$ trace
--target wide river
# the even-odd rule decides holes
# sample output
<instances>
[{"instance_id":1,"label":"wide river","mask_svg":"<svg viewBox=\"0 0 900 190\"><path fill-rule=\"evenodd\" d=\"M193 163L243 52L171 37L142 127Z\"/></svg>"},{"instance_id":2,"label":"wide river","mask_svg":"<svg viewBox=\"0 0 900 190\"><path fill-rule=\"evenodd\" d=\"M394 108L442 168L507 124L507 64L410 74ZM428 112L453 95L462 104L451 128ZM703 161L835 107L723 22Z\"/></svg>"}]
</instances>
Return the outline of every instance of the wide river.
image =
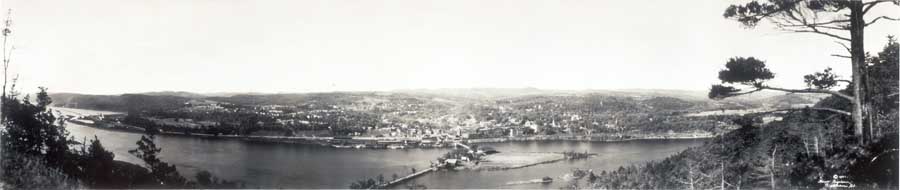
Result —
<instances>
[{"instance_id":1,"label":"wide river","mask_svg":"<svg viewBox=\"0 0 900 190\"><path fill-rule=\"evenodd\" d=\"M412 169L423 169L450 149L405 149L401 150L369 149L338 149L309 145L264 143L227 139L215 139L181 136L162 136L157 137L156 142L162 149L161 156L164 161L174 164L182 174L192 179L196 172L206 169L218 177L230 180L241 180L251 188L346 188L355 180L382 175L388 180L395 173L401 176L410 173ZM491 143L485 145L495 147L498 151L515 152L553 152L570 151L598 153L597 157L575 161L564 161L517 169L498 171L437 171L422 176L406 183L424 185L429 188L558 188L566 184L557 178L577 168L600 170L612 170L624 165L646 162L652 160L659 160L692 146L701 145L704 140L639 140L620 142L593 142L547 141ZM91 139L96 135L105 147L116 154L115 159L135 163L142 163L139 159L129 154L128 150L136 148L135 142L140 139L140 134L93 128L69 123L66 127L72 136L80 141L85 138ZM506 186L507 182L537 179L545 176L553 177L558 180L548 185L533 184ZM403 183L398 188L406 188Z\"/></svg>"}]
</instances>

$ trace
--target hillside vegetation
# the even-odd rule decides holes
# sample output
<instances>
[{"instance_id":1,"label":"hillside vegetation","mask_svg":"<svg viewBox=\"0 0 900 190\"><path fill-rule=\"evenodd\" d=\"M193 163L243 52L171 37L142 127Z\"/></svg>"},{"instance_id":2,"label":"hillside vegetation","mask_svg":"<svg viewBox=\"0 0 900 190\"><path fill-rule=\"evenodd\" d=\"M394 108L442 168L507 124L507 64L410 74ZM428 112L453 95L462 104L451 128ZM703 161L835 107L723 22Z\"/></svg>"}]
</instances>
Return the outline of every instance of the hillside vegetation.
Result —
<instances>
[{"instance_id":1,"label":"hillside vegetation","mask_svg":"<svg viewBox=\"0 0 900 190\"><path fill-rule=\"evenodd\" d=\"M898 105L897 87L900 74L898 70L898 53L900 45L890 37L889 43L877 58L870 59L872 65L867 72L871 77L870 92L875 102L872 130L868 131L871 141L862 143L854 131L850 116L816 108L833 108L846 111L851 109L851 103L845 98L830 96L817 102L810 108L795 109L791 111L749 114L730 121L742 127L710 140L701 146L688 149L663 160L640 165L623 166L616 170L593 173L589 179L568 184L568 188L649 189L751 189L767 188L778 189L856 187L872 189L898 189L898 147ZM782 120L765 123L760 121L765 117L778 117ZM840 92L853 94L848 87Z\"/></svg>"}]
</instances>

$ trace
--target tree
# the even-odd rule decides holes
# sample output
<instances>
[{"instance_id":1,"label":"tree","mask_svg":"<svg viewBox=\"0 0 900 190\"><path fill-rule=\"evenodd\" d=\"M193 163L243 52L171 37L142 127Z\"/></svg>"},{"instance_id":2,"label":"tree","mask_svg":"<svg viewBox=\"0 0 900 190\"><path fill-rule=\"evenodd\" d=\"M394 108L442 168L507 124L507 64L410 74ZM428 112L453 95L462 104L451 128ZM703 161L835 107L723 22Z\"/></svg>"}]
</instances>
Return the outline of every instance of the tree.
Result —
<instances>
[{"instance_id":1,"label":"tree","mask_svg":"<svg viewBox=\"0 0 900 190\"><path fill-rule=\"evenodd\" d=\"M39 88L40 92L36 96L36 103L32 103L27 96L20 99L15 91L11 91L6 96L0 97L0 101L4 103L1 111L4 113L1 120L3 127L0 131L0 148L3 152L0 156L4 181L12 188L38 188L35 183L50 183L49 187L40 185L40 188L61 187L72 183L56 183L70 180L66 174L77 173L77 167L72 167L75 160L69 158L68 142L66 138L67 133L61 122L57 122L56 118L47 107L52 101L46 94L46 88Z\"/></svg>"},{"instance_id":2,"label":"tree","mask_svg":"<svg viewBox=\"0 0 900 190\"><path fill-rule=\"evenodd\" d=\"M111 152L107 151L100 142L96 135L92 141L91 139L90 145L84 156L85 164L85 174L86 182L90 187L109 188L114 187L109 183L114 183L112 179L114 159L115 155Z\"/></svg>"},{"instance_id":3,"label":"tree","mask_svg":"<svg viewBox=\"0 0 900 190\"><path fill-rule=\"evenodd\" d=\"M2 61L3 67L3 75L2 94L0 94L0 97L7 98L7 90L8 70L11 57L11 53L14 48L9 48L9 52L7 48L8 37L12 34L10 27L11 27L11 9L9 9L7 17L4 21L4 28L2 29L3 41L2 47L3 51L3 57ZM0 121L6 120L3 116L6 112L0 112ZM6 102L0 101L0 110Z\"/></svg>"},{"instance_id":4,"label":"tree","mask_svg":"<svg viewBox=\"0 0 900 190\"><path fill-rule=\"evenodd\" d=\"M869 59L870 66L868 71L869 79L869 93L872 97L871 102L873 106L875 114L873 114L875 122L874 130L870 130L874 137L881 136L883 131L888 130L896 130L897 121L887 121L891 118L897 118L896 110L898 106L898 81L900 81L900 74L898 74L900 60L898 60L898 51L900 51L900 45L893 36L888 36L888 41L883 50L873 57Z\"/></svg>"},{"instance_id":5,"label":"tree","mask_svg":"<svg viewBox=\"0 0 900 190\"><path fill-rule=\"evenodd\" d=\"M204 187L207 187L214 183L214 178L210 172L206 171L201 171L196 174L195 177L197 180L198 184Z\"/></svg>"},{"instance_id":6,"label":"tree","mask_svg":"<svg viewBox=\"0 0 900 190\"><path fill-rule=\"evenodd\" d=\"M767 68L764 61L751 57L746 58L740 57L736 57L728 60L726 64L726 69L720 71L718 75L723 84L718 84L712 86L708 95L710 99L720 99L752 93L764 90L774 90L795 93L818 93L829 94L849 100L853 100L853 97L844 93L827 89L819 88L797 89L788 89L770 86L765 83L767 80L774 78L774 74ZM823 73L817 73L806 77L809 81L810 86L823 87L833 87L835 83L827 83L827 81L838 81L833 78L827 79L826 77L834 76L830 71L830 69L826 69ZM833 112L845 115L852 115L849 112L833 108L807 108ZM724 84L738 84L755 88L752 90L746 91ZM819 76L825 76L821 78L816 78Z\"/></svg>"},{"instance_id":7,"label":"tree","mask_svg":"<svg viewBox=\"0 0 900 190\"><path fill-rule=\"evenodd\" d=\"M27 96L21 100L16 97L14 93L3 98L4 106L2 112L5 112L3 124L5 125L4 138L9 140L4 141L4 149L23 154L38 156L43 156L47 163L54 167L61 167L68 159L65 158L68 148L68 133L65 129L62 122L57 122L57 119L47 107L52 101L48 95L45 87L39 87L39 91L37 94L36 103L31 103Z\"/></svg>"},{"instance_id":8,"label":"tree","mask_svg":"<svg viewBox=\"0 0 900 190\"><path fill-rule=\"evenodd\" d=\"M175 166L164 162L159 159L158 155L162 150L156 146L154 141L156 130L147 129L145 135L142 135L140 140L135 143L138 145L138 149L129 150L129 153L143 160L150 172L162 185L172 187L185 187L186 181L177 171Z\"/></svg>"},{"instance_id":9,"label":"tree","mask_svg":"<svg viewBox=\"0 0 900 190\"><path fill-rule=\"evenodd\" d=\"M701 181L706 180L707 176L699 167L702 163L707 162L704 160L696 160L691 156L695 156L697 153L690 151L685 151L686 154L683 160L684 164L684 169L685 171L683 179L679 178L673 179L677 182L687 186L687 188L692 190L698 188L702 188L701 183Z\"/></svg>"},{"instance_id":10,"label":"tree","mask_svg":"<svg viewBox=\"0 0 900 190\"><path fill-rule=\"evenodd\" d=\"M796 90L776 88L762 88L758 87L753 92L766 89L800 93L827 93L849 99L852 104L851 115L853 121L854 133L859 139L858 143L862 144L869 138L866 132L871 125L864 122L869 115L870 106L867 101L866 88L866 54L864 48L864 32L866 27L882 19L895 21L899 19L885 16L879 16L868 21L863 18L874 7L880 4L889 3L900 6L900 0L873 0L864 2L860 0L768 0L768 2L762 3L754 1L741 5L732 5L725 9L723 16L737 21L750 28L754 27L764 19L774 24L777 28L787 31L802 33L814 33L837 39L839 44L843 45L850 55L832 55L851 59L852 80L851 84L853 96L841 95L819 89ZM711 89L710 97L725 97L729 94L739 95L744 94L735 88L729 88L719 85ZM851 42L848 48L843 42ZM844 35L840 33L849 33L849 37ZM760 80L766 77L758 76Z\"/></svg>"}]
</instances>

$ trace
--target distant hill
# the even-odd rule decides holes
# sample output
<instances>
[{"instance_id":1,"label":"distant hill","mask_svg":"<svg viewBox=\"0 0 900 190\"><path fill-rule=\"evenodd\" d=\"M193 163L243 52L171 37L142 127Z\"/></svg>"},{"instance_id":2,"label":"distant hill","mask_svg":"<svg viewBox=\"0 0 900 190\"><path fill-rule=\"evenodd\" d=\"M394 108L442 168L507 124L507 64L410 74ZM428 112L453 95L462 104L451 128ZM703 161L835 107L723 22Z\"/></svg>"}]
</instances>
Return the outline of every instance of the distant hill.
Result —
<instances>
[{"instance_id":1,"label":"distant hill","mask_svg":"<svg viewBox=\"0 0 900 190\"><path fill-rule=\"evenodd\" d=\"M94 95L70 93L51 93L49 94L53 101L52 106L98 110L117 111L127 111L124 101L120 95Z\"/></svg>"},{"instance_id":2,"label":"distant hill","mask_svg":"<svg viewBox=\"0 0 900 190\"><path fill-rule=\"evenodd\" d=\"M281 94L240 95L234 95L226 97L211 97L205 98L210 100L245 105L294 105L315 102L326 102L334 104L349 104L357 100L361 100L363 96L370 96L375 93L357 93L335 92L330 93L303 93Z\"/></svg>"},{"instance_id":3,"label":"distant hill","mask_svg":"<svg viewBox=\"0 0 900 190\"><path fill-rule=\"evenodd\" d=\"M468 89L418 89L381 92L338 92L316 93L266 94L258 93L222 93L206 94L178 91L149 92L136 94L110 95L94 95L70 93L51 93L55 106L126 112L132 110L164 109L182 105L191 100L207 100L245 105L314 105L351 105L374 101L391 101L445 104L486 103L498 101L507 101L526 104L536 101L555 101L571 106L579 104L592 104L606 101L607 107L611 106L613 102L622 103L628 101L635 101L621 105L621 109L645 110L649 108L656 110L679 110L744 109L757 107L786 108L811 105L827 96L815 94L790 94L766 92L721 100L709 100L702 91L629 89L619 90L587 90L581 91L547 90L532 88L472 88Z\"/></svg>"},{"instance_id":4,"label":"distant hill","mask_svg":"<svg viewBox=\"0 0 900 190\"><path fill-rule=\"evenodd\" d=\"M418 94L422 94L444 96L452 96L468 98L498 98L522 96L537 95L547 95L557 93L565 93L562 91L557 91L545 90L534 88L444 88L440 89L412 89L398 90L392 91L399 93Z\"/></svg>"},{"instance_id":5,"label":"distant hill","mask_svg":"<svg viewBox=\"0 0 900 190\"><path fill-rule=\"evenodd\" d=\"M755 101L765 106L775 108L793 108L805 106L811 106L823 99L828 97L831 95L823 94L784 94L782 95L774 96L757 100Z\"/></svg>"},{"instance_id":6,"label":"distant hill","mask_svg":"<svg viewBox=\"0 0 900 190\"><path fill-rule=\"evenodd\" d=\"M162 111L169 110L181 107L187 102L193 99L193 98L182 97L178 96L166 95L156 95L134 94L123 94L121 96L124 108L122 108L126 111Z\"/></svg>"},{"instance_id":7,"label":"distant hill","mask_svg":"<svg viewBox=\"0 0 900 190\"><path fill-rule=\"evenodd\" d=\"M112 95L95 95L68 93L51 93L49 94L53 101L52 106L85 109L113 111L125 112L133 110L154 110L170 108L181 105L194 98L190 98L170 95L156 95L134 94Z\"/></svg>"},{"instance_id":8,"label":"distant hill","mask_svg":"<svg viewBox=\"0 0 900 190\"><path fill-rule=\"evenodd\" d=\"M136 93L139 94L155 96L172 96L190 98L200 98L209 97L209 95L202 94L182 91L161 91L157 92L152 92Z\"/></svg>"}]
</instances>

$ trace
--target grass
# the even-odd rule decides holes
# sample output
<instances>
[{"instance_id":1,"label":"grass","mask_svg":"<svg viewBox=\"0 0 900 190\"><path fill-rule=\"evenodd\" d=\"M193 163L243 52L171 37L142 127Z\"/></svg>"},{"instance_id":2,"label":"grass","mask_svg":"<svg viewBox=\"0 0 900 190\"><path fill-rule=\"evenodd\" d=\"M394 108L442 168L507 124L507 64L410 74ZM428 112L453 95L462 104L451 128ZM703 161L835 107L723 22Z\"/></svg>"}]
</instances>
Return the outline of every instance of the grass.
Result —
<instances>
[{"instance_id":1,"label":"grass","mask_svg":"<svg viewBox=\"0 0 900 190\"><path fill-rule=\"evenodd\" d=\"M76 179L71 178L58 170L45 165L42 159L35 157L14 154L4 155L3 163L2 182L0 188L5 189L84 189L85 187Z\"/></svg>"}]
</instances>

